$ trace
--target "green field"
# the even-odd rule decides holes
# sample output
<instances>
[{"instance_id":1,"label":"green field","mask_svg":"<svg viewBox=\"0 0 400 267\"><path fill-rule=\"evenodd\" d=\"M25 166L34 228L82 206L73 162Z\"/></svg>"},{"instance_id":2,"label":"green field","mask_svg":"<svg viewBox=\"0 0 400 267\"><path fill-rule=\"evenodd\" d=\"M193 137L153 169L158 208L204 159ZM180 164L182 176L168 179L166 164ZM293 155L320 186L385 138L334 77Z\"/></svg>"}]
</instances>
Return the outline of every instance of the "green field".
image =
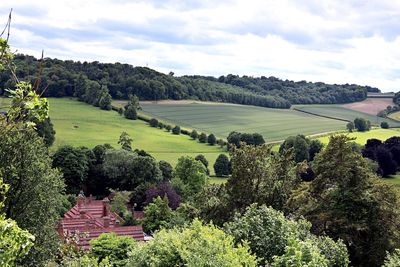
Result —
<instances>
[{"instance_id":1,"label":"green field","mask_svg":"<svg viewBox=\"0 0 400 267\"><path fill-rule=\"evenodd\" d=\"M150 127L147 123L139 120L134 121L125 119L116 112L112 111L104 111L84 103L68 99L60 99L50 98L50 115L56 131L56 141L53 148L67 144L79 146L93 147L98 144L109 143L116 147L120 147L117 143L119 136L122 131L126 131L133 139L133 148L143 149L151 154L160 160L165 160L175 165L178 158L184 155L195 156L199 154L204 154L212 166L219 154L224 152L217 146L211 146L194 141L185 135L174 135L163 130ZM213 172L212 168L209 169Z\"/></svg>"},{"instance_id":2,"label":"green field","mask_svg":"<svg viewBox=\"0 0 400 267\"><path fill-rule=\"evenodd\" d=\"M141 105L145 114L167 121L171 123L209 133L213 133L221 138L226 138L231 131L248 132L257 132L263 135L267 142L284 140L288 136L300 134L310 135L341 130L345 129L346 122L324 118L292 110L264 108L260 107L237 105L215 104L152 104L146 103Z\"/></svg>"},{"instance_id":3,"label":"green field","mask_svg":"<svg viewBox=\"0 0 400 267\"><path fill-rule=\"evenodd\" d=\"M358 117L370 120L373 125L379 125L383 121L388 121L389 125L399 127L400 123L395 121L382 118L376 116L361 112L345 108L340 105L294 105L293 108L299 110L323 116L325 116L351 121Z\"/></svg>"},{"instance_id":4,"label":"green field","mask_svg":"<svg viewBox=\"0 0 400 267\"><path fill-rule=\"evenodd\" d=\"M399 112L395 112L388 115L388 117L394 120L399 121L400 121L400 112L398 111Z\"/></svg>"},{"instance_id":5,"label":"green field","mask_svg":"<svg viewBox=\"0 0 400 267\"><path fill-rule=\"evenodd\" d=\"M357 138L353 141L361 145L365 145L366 141L373 138L378 139L383 141L391 137L396 136L400 136L400 129L396 128L392 128L394 129L375 129L365 132L356 132L350 133L344 132L345 135L346 133L349 137L353 138ZM329 135L326 136L318 138L319 140L325 144L327 144L329 140Z\"/></svg>"}]
</instances>

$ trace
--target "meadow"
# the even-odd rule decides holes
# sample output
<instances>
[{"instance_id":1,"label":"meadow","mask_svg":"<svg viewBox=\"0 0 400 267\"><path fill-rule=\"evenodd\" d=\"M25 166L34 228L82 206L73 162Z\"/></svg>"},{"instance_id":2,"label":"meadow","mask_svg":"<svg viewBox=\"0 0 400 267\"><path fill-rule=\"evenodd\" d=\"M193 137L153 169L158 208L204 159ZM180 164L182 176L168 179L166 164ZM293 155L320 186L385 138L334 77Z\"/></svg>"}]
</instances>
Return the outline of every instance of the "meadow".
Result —
<instances>
[{"instance_id":1,"label":"meadow","mask_svg":"<svg viewBox=\"0 0 400 267\"><path fill-rule=\"evenodd\" d=\"M146 122L139 120L128 120L113 111L106 111L75 100L64 98L62 99L50 98L50 115L56 131L56 139L55 143L51 149L53 150L62 145L85 146L91 148L99 144L109 143L115 147L120 147L117 143L121 132L126 131L133 139L133 148L143 149L151 154L159 160L165 160L175 166L179 157L186 155L194 157L199 154L204 154L211 166L213 165L219 154L224 152L220 147L207 145L191 140L191 138L185 135L174 135L164 130L150 127ZM213 167L209 170L213 172Z\"/></svg>"},{"instance_id":2,"label":"meadow","mask_svg":"<svg viewBox=\"0 0 400 267\"><path fill-rule=\"evenodd\" d=\"M394 121L395 120L381 118L377 116L358 111L346 108L341 105L296 105L292 107L297 110L308 112L312 113L317 115L330 117L349 121L353 121L357 117L366 119L370 121L374 125L379 125L383 121L387 121L390 126L400 127L400 122ZM378 113L378 109L376 113Z\"/></svg>"},{"instance_id":3,"label":"meadow","mask_svg":"<svg viewBox=\"0 0 400 267\"><path fill-rule=\"evenodd\" d=\"M281 141L289 136L299 134L311 135L341 130L345 130L346 122L316 116L288 109L275 109L250 106L209 103L177 104L165 104L143 103L141 105L144 113L150 116L156 117L168 122L207 133L213 133L220 138L226 138L231 131L248 132L250 133L257 132L263 135L266 142L272 142Z\"/></svg>"},{"instance_id":4,"label":"meadow","mask_svg":"<svg viewBox=\"0 0 400 267\"><path fill-rule=\"evenodd\" d=\"M389 138L395 136L400 136L400 129L396 128L388 129L381 129L377 128L366 132L351 132L353 133L344 132L347 136L351 138L355 138L354 142L355 142L361 145L365 145L368 139L372 139L373 138L378 139L382 141L384 141ZM329 135L328 135L318 138L322 143L327 144L329 141Z\"/></svg>"}]
</instances>

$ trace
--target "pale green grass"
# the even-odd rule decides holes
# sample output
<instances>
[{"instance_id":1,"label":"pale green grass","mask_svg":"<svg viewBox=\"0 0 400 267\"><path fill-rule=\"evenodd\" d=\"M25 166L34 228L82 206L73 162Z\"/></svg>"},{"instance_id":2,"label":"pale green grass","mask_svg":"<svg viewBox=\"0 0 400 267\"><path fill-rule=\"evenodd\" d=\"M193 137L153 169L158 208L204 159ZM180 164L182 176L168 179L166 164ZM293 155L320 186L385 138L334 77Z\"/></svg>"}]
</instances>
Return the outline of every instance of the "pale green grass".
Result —
<instances>
[{"instance_id":1,"label":"pale green grass","mask_svg":"<svg viewBox=\"0 0 400 267\"><path fill-rule=\"evenodd\" d=\"M400 112L397 112L389 114L389 118L393 119L394 120L400 121Z\"/></svg>"},{"instance_id":2,"label":"pale green grass","mask_svg":"<svg viewBox=\"0 0 400 267\"><path fill-rule=\"evenodd\" d=\"M220 184L227 183L225 182L229 179L225 177L224 178L218 177L213 176L215 177L210 177L209 180L210 183L215 184Z\"/></svg>"},{"instance_id":3,"label":"pale green grass","mask_svg":"<svg viewBox=\"0 0 400 267\"><path fill-rule=\"evenodd\" d=\"M395 174L397 175L391 175L390 177L386 178L382 178L384 181L397 187L400 187L400 174Z\"/></svg>"},{"instance_id":4,"label":"pale green grass","mask_svg":"<svg viewBox=\"0 0 400 267\"><path fill-rule=\"evenodd\" d=\"M355 138L354 142L355 142L361 145L365 145L366 141L369 139L373 138L378 139L383 141L391 137L396 136L400 136L400 129L394 128L390 129L373 129L369 131L365 132L363 132L343 133L345 134L352 138ZM326 144L329 142L329 135L317 139Z\"/></svg>"},{"instance_id":5,"label":"pale green grass","mask_svg":"<svg viewBox=\"0 0 400 267\"><path fill-rule=\"evenodd\" d=\"M202 132L213 133L220 138L226 138L231 131L248 132L250 133L257 132L263 135L267 142L283 140L289 136L300 134L311 135L326 132L341 130L345 129L346 123L341 121L323 118L292 110L276 109L240 105L212 104L156 104L142 103L143 112L149 115L163 120L168 121L172 124L176 124Z\"/></svg>"},{"instance_id":6,"label":"pale green grass","mask_svg":"<svg viewBox=\"0 0 400 267\"><path fill-rule=\"evenodd\" d=\"M194 157L199 154L204 154L211 167L220 153L227 153L217 146L211 146L194 141L189 137L185 135L174 135L164 130L153 128L143 121L139 120L128 120L113 111L104 111L100 109L78 101L64 98L62 99L50 98L50 115L56 131L56 141L52 150L62 145L85 146L91 148L99 144L109 143L115 147L120 147L117 143L121 132L126 131L133 139L133 148L143 149L153 155L159 160L165 160L175 165L179 157L186 155ZM213 174L213 168L209 169Z\"/></svg>"}]
</instances>

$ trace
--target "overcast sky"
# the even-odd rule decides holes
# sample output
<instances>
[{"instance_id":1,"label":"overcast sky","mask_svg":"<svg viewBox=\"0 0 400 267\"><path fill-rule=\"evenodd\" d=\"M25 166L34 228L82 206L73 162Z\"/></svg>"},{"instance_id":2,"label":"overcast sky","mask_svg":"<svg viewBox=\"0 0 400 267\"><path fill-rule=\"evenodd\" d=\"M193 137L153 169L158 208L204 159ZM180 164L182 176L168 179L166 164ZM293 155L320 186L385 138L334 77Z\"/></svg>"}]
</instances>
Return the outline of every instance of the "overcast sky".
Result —
<instances>
[{"instance_id":1,"label":"overcast sky","mask_svg":"<svg viewBox=\"0 0 400 267\"><path fill-rule=\"evenodd\" d=\"M300 1L278 0L248 0L244 1L224 0L189 0L185 1L165 0L134 1L122 0L100 0L96 1L80 0L0 0L0 17L5 24L10 7L14 9L12 22L11 45L19 52L39 57L43 48L47 57L85 61L116 62L128 63L137 66L146 66L165 73L172 71L177 75L194 74L218 76L230 73L255 76L275 76L283 79L317 81L332 83L352 83L375 86L385 91L400 91L400 0L344 1L304 0Z\"/></svg>"}]
</instances>

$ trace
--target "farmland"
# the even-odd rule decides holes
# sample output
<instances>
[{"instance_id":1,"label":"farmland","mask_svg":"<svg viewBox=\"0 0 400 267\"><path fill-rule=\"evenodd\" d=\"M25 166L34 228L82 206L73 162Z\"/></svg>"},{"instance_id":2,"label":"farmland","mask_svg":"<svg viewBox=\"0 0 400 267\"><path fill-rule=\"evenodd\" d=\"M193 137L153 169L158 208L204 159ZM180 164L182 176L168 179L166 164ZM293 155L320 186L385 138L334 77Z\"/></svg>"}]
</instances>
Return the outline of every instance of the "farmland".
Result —
<instances>
[{"instance_id":1,"label":"farmland","mask_svg":"<svg viewBox=\"0 0 400 267\"><path fill-rule=\"evenodd\" d=\"M166 104L142 103L141 105L145 114L167 121L171 123L209 133L213 133L221 138L226 138L231 131L252 132L257 132L263 135L267 142L279 141L284 139L289 136L299 134L311 135L326 132L336 131L345 129L346 122L316 116L292 110L274 109L251 106L203 103L183 104Z\"/></svg>"},{"instance_id":2,"label":"farmland","mask_svg":"<svg viewBox=\"0 0 400 267\"><path fill-rule=\"evenodd\" d=\"M349 121L353 121L357 117L366 119L371 121L372 125L379 125L383 121L388 121L390 126L394 126L398 127L400 126L400 122L388 119L381 118L373 115L358 111L349 109L341 105L295 105L294 108L302 111L312 113L317 115L331 117Z\"/></svg>"},{"instance_id":3,"label":"farmland","mask_svg":"<svg viewBox=\"0 0 400 267\"><path fill-rule=\"evenodd\" d=\"M353 141L361 145L365 145L367 140L373 138L378 139L383 141L391 137L396 136L400 136L400 129L395 128L397 129L374 129L370 131L364 132L359 132L345 133L348 137L356 139ZM325 144L327 144L329 140L329 136L328 135L323 137L318 138L319 140Z\"/></svg>"},{"instance_id":4,"label":"farmland","mask_svg":"<svg viewBox=\"0 0 400 267\"><path fill-rule=\"evenodd\" d=\"M117 143L119 136L122 131L126 131L133 139L133 148L143 149L153 155L159 160L166 160L175 166L178 158L184 155L188 155L194 157L199 154L204 154L210 163L210 166L214 164L215 160L223 150L216 146L211 146L192 141L187 135L174 135L163 130L153 128L149 127L147 123L139 120L134 121L128 120L118 115L118 113L111 111L104 111L84 103L68 99L60 99L50 98L50 115L56 131L56 141L52 149L62 145L86 146L91 148L98 144L109 143L115 147L120 147Z\"/></svg>"},{"instance_id":5,"label":"farmland","mask_svg":"<svg viewBox=\"0 0 400 267\"><path fill-rule=\"evenodd\" d=\"M392 105L393 105L393 98L374 97L370 97L365 100L360 102L351 103L343 105L345 108L370 114L375 115L380 111L384 110L387 106Z\"/></svg>"}]
</instances>

